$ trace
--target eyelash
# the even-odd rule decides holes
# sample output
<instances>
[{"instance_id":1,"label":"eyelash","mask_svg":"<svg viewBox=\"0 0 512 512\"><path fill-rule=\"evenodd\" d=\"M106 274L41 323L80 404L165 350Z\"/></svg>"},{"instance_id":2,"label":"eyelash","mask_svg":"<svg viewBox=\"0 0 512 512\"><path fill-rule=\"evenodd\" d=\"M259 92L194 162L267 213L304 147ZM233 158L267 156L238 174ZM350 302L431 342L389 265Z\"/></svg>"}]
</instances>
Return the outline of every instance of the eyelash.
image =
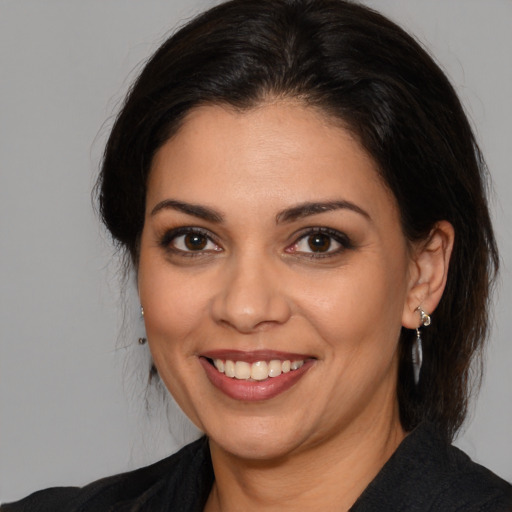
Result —
<instances>
[{"instance_id":1,"label":"eyelash","mask_svg":"<svg viewBox=\"0 0 512 512\"><path fill-rule=\"evenodd\" d=\"M336 256L348 249L354 248L353 244L347 235L335 229L323 227L312 227L302 231L301 232L294 243L286 248L286 252L293 254L297 254L312 259L318 259ZM330 239L328 244L332 245L332 241L336 242L340 246L334 250L329 250L325 252L318 252L312 251L308 252L300 251L294 252L292 248L297 246L300 242L305 241L310 237L315 236L316 235L326 235Z\"/></svg>"},{"instance_id":2,"label":"eyelash","mask_svg":"<svg viewBox=\"0 0 512 512\"><path fill-rule=\"evenodd\" d=\"M337 255L348 249L352 249L354 246L350 239L344 233L330 228L322 227L312 227L301 231L293 243L286 247L285 252L289 254L306 257L312 259L318 259L332 257ZM209 231L201 228L189 226L172 229L166 232L161 239L159 245L167 251L185 257L198 257L222 251L222 247L218 243L215 238ZM328 250L324 252L307 251L296 251L292 249L302 242L315 235L325 235L330 238ZM206 244L214 244L216 248L211 249L188 250L175 247L176 240L187 235L198 235L206 239ZM340 246L334 250L329 250L333 241Z\"/></svg>"},{"instance_id":3,"label":"eyelash","mask_svg":"<svg viewBox=\"0 0 512 512\"><path fill-rule=\"evenodd\" d=\"M204 229L196 227L181 227L167 231L160 240L160 244L166 251L185 257L196 257L201 256L222 250L210 232ZM176 240L187 235L198 235L205 238L207 244L212 243L217 247L214 249L186 250L173 246L173 244L176 244Z\"/></svg>"}]
</instances>

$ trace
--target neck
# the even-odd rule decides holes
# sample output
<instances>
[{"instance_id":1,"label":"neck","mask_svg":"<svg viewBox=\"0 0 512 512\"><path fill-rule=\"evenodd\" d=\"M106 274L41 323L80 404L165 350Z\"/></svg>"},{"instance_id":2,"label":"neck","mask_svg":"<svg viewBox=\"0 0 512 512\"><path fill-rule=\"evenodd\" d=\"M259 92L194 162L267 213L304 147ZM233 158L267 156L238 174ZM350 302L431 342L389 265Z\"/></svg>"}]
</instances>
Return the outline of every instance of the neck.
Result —
<instances>
[{"instance_id":1,"label":"neck","mask_svg":"<svg viewBox=\"0 0 512 512\"><path fill-rule=\"evenodd\" d=\"M326 443L314 446L276 460L266 461L245 460L227 453L211 440L210 445L215 475L215 482L204 512L264 511L268 512L281 511L285 502L286 510L303 512L314 511L348 510L353 504L396 449L405 436L398 419L397 409L391 416L382 417L363 428L359 424Z\"/></svg>"}]
</instances>

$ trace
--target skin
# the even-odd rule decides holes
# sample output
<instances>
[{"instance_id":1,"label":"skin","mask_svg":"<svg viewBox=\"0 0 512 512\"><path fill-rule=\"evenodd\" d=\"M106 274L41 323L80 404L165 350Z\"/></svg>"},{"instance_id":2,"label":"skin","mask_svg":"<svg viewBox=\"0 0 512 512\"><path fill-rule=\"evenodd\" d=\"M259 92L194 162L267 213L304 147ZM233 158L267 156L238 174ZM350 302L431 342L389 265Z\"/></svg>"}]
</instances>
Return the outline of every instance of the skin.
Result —
<instances>
[{"instance_id":1,"label":"skin","mask_svg":"<svg viewBox=\"0 0 512 512\"><path fill-rule=\"evenodd\" d=\"M161 378L187 416L209 436L216 480L205 510L281 510L284 502L289 510L344 510L350 507L406 435L400 424L396 394L399 336L402 325L413 329L419 325L418 305L431 313L442 295L453 237L451 225L440 222L426 242L412 247L402 233L396 201L378 175L374 162L350 134L317 111L291 100L275 100L241 113L223 106L203 106L190 112L179 132L162 146L154 158L148 182L146 217L141 239L138 284L150 349ZM199 359L201 353L221 349L285 351L313 356L313 363L295 385L272 399L250 402L231 399L211 384ZM308 202L322 203L343 201L349 206L287 219L280 213ZM204 219L162 203L170 200L207 207L223 219ZM313 252L309 243L312 227L332 230L338 238L320 237L331 246L324 252ZM199 228L203 249L189 250L186 235L171 230L186 227Z\"/></svg>"}]
</instances>

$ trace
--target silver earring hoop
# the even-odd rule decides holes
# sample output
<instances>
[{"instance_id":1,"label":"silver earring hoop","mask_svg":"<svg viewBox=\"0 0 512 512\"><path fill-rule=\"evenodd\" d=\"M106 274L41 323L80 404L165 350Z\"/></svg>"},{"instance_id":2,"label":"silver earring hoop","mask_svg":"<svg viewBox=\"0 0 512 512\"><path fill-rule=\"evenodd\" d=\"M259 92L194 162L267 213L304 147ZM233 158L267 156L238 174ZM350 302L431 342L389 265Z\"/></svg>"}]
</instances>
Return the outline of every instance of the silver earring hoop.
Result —
<instances>
[{"instance_id":1,"label":"silver earring hoop","mask_svg":"<svg viewBox=\"0 0 512 512\"><path fill-rule=\"evenodd\" d=\"M421 323L416 329L416 337L413 343L412 348L412 361L413 365L414 381L416 386L419 384L420 374L423 362L423 357L422 342L420 330L420 327L428 327L431 323L431 317L420 306L416 309L420 313Z\"/></svg>"}]
</instances>

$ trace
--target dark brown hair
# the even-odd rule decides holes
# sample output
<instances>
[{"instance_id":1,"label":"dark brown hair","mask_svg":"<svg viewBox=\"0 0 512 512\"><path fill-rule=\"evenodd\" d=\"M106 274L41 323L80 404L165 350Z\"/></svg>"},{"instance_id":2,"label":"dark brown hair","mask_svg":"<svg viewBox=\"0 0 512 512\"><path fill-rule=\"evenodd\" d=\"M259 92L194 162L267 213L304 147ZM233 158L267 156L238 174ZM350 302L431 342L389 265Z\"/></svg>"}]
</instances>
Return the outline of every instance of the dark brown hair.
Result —
<instances>
[{"instance_id":1,"label":"dark brown hair","mask_svg":"<svg viewBox=\"0 0 512 512\"><path fill-rule=\"evenodd\" d=\"M498 256L486 199L486 168L459 99L447 78L419 43L392 22L368 8L343 0L235 0L216 6L190 22L169 39L152 56L131 89L113 127L105 152L98 184L99 204L102 217L117 244L127 251L136 267L138 256L138 244L143 227L147 176L156 150L176 132L188 111L202 104L227 104L242 110L256 106L270 96L295 97L341 121L353 133L375 161L380 173L399 204L403 231L410 241L426 239L437 220L447 220L454 226L456 236L445 293L433 317L432 326L424 330L424 363L419 386L414 386L410 353L413 331L402 329L398 392L402 425L408 431L424 420L434 421L447 438L452 438L464 419L471 387L470 374L471 362L481 349L487 334L489 292L498 267Z\"/></svg>"}]
</instances>

